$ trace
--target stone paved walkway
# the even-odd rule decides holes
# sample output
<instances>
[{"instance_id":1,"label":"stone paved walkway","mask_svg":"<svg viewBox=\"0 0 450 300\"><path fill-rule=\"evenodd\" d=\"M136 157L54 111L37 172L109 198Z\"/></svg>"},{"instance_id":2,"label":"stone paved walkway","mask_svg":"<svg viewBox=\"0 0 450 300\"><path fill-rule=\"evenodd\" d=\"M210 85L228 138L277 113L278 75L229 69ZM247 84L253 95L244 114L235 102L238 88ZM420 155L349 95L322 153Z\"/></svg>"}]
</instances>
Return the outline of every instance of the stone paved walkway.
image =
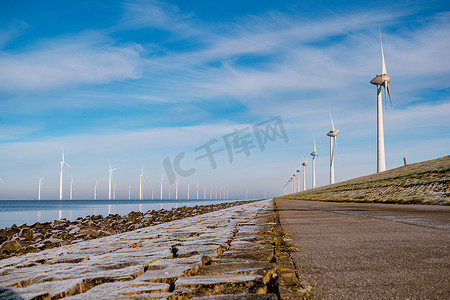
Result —
<instances>
[{"instance_id":1,"label":"stone paved walkway","mask_svg":"<svg viewBox=\"0 0 450 300\"><path fill-rule=\"evenodd\" d=\"M19 299L18 294L23 299L55 299L67 297L69 299L183 299L200 297L200 299L278 299L271 289L274 271L273 259L274 251L267 237L272 213L272 200L252 203L177 221L166 223L112 236L26 255L0 260L0 298L6 298L8 294L13 299Z\"/></svg>"}]
</instances>

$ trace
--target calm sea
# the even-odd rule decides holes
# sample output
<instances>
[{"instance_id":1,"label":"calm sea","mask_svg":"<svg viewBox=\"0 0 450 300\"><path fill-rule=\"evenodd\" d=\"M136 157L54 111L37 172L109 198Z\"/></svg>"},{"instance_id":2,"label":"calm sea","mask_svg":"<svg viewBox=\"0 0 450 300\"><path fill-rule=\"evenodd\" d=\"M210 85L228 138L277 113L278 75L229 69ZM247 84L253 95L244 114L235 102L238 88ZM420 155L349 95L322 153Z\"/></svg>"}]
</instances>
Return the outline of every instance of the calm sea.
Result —
<instances>
[{"instance_id":1,"label":"calm sea","mask_svg":"<svg viewBox=\"0 0 450 300\"><path fill-rule=\"evenodd\" d=\"M226 202L239 201L237 200L170 200L109 200L32 200L0 200L0 228L13 226L13 224L20 225L25 223L30 225L36 222L49 222L58 219L74 220L79 217L84 217L90 215L101 215L106 216L109 214L127 214L132 211L146 212L149 210L170 209L174 207L216 204Z\"/></svg>"}]
</instances>

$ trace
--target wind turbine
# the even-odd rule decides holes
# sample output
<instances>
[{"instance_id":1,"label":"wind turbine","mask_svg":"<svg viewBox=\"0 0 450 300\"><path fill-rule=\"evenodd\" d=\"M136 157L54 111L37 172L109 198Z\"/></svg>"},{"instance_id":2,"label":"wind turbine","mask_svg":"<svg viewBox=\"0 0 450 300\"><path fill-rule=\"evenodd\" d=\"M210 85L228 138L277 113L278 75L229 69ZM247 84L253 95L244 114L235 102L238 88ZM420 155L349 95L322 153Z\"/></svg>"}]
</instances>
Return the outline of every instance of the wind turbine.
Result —
<instances>
[{"instance_id":1,"label":"wind turbine","mask_svg":"<svg viewBox=\"0 0 450 300\"><path fill-rule=\"evenodd\" d=\"M111 196L112 180L112 175L113 171L117 170L117 168L112 168L110 163L108 160L109 168L109 194L108 199L111 200Z\"/></svg>"},{"instance_id":2,"label":"wind turbine","mask_svg":"<svg viewBox=\"0 0 450 300\"><path fill-rule=\"evenodd\" d=\"M41 177L38 177L39 180L38 185L38 200L41 200L41 188L42 182L45 177L45 176ZM0 181L2 181L3 183L3 181L0 177Z\"/></svg>"},{"instance_id":3,"label":"wind turbine","mask_svg":"<svg viewBox=\"0 0 450 300\"><path fill-rule=\"evenodd\" d=\"M300 168L296 170L296 173L298 173L297 176L297 191L300 192L300 176L301 166L298 167Z\"/></svg>"},{"instance_id":4,"label":"wind turbine","mask_svg":"<svg viewBox=\"0 0 450 300\"><path fill-rule=\"evenodd\" d=\"M178 200L178 186L179 182L177 178L175 188L176 195L175 196L176 200Z\"/></svg>"},{"instance_id":5,"label":"wind turbine","mask_svg":"<svg viewBox=\"0 0 450 300\"><path fill-rule=\"evenodd\" d=\"M115 194L116 196L116 184L114 184L113 189L113 200L117 199L116 198Z\"/></svg>"},{"instance_id":6,"label":"wind turbine","mask_svg":"<svg viewBox=\"0 0 450 300\"><path fill-rule=\"evenodd\" d=\"M334 165L334 161L335 153L337 145L336 141L337 135L340 130L335 130L335 128L331 114L331 111L329 111L330 115L330 118L332 126L332 130L327 133L327 136L331 137L330 138L330 184L334 184L335 182ZM333 146L333 141L335 146L334 148Z\"/></svg>"},{"instance_id":7,"label":"wind turbine","mask_svg":"<svg viewBox=\"0 0 450 300\"><path fill-rule=\"evenodd\" d=\"M390 101L392 107L392 104L389 87L389 83L391 79L387 74L385 61L382 43L381 36L381 32L379 29L381 51L382 61L382 68L381 75L378 75L369 82L377 86L377 173L382 172L386 170L384 138L383 117L382 113L383 109L382 101L381 88L383 85L385 93L385 100L387 103L387 97L386 92L388 93Z\"/></svg>"},{"instance_id":8,"label":"wind turbine","mask_svg":"<svg viewBox=\"0 0 450 300\"><path fill-rule=\"evenodd\" d=\"M203 198L205 201L206 197L206 192L207 186L205 183L204 188L204 194L203 192L204 196Z\"/></svg>"},{"instance_id":9,"label":"wind turbine","mask_svg":"<svg viewBox=\"0 0 450 300\"><path fill-rule=\"evenodd\" d=\"M162 174L161 178L160 193L160 200L162 200L163 196L163 179L164 181L163 176Z\"/></svg>"},{"instance_id":10,"label":"wind turbine","mask_svg":"<svg viewBox=\"0 0 450 300\"><path fill-rule=\"evenodd\" d=\"M318 158L318 154L316 150L315 138L313 136L314 147L314 151L309 154L312 156L312 188L315 188L316 186L315 168L315 161L316 155Z\"/></svg>"},{"instance_id":11,"label":"wind turbine","mask_svg":"<svg viewBox=\"0 0 450 300\"><path fill-rule=\"evenodd\" d=\"M199 198L199 188L200 184L198 182L196 188L197 186L197 194L196 192L197 196L197 202Z\"/></svg>"},{"instance_id":12,"label":"wind turbine","mask_svg":"<svg viewBox=\"0 0 450 300\"><path fill-rule=\"evenodd\" d=\"M307 161L305 158L303 164L302 162L303 170L303 191L307 190L306 189L306 173Z\"/></svg>"},{"instance_id":13,"label":"wind turbine","mask_svg":"<svg viewBox=\"0 0 450 300\"><path fill-rule=\"evenodd\" d=\"M140 180L140 191L139 196L140 194L139 199L142 200L143 200L143 196L142 183L143 179L145 182L145 179L143 175L143 169L142 167L141 172L139 176Z\"/></svg>"},{"instance_id":14,"label":"wind turbine","mask_svg":"<svg viewBox=\"0 0 450 300\"><path fill-rule=\"evenodd\" d=\"M190 196L190 180L188 183L187 195L187 199L189 202Z\"/></svg>"},{"instance_id":15,"label":"wind turbine","mask_svg":"<svg viewBox=\"0 0 450 300\"><path fill-rule=\"evenodd\" d=\"M98 199L97 198L97 192L98 180L97 178L94 188L94 200Z\"/></svg>"},{"instance_id":16,"label":"wind turbine","mask_svg":"<svg viewBox=\"0 0 450 300\"><path fill-rule=\"evenodd\" d=\"M60 191L59 200L62 200L62 183L63 173L63 169L64 165L69 166L67 167L72 168L65 162L64 157L64 151L62 146L62 160L60 162L61 166L60 173Z\"/></svg>"},{"instance_id":17,"label":"wind turbine","mask_svg":"<svg viewBox=\"0 0 450 300\"><path fill-rule=\"evenodd\" d=\"M73 190L73 186L74 182L73 177L71 177L70 188L70 200L72 200Z\"/></svg>"},{"instance_id":18,"label":"wind turbine","mask_svg":"<svg viewBox=\"0 0 450 300\"><path fill-rule=\"evenodd\" d=\"M131 200L131 185L129 185L129 200Z\"/></svg>"}]
</instances>

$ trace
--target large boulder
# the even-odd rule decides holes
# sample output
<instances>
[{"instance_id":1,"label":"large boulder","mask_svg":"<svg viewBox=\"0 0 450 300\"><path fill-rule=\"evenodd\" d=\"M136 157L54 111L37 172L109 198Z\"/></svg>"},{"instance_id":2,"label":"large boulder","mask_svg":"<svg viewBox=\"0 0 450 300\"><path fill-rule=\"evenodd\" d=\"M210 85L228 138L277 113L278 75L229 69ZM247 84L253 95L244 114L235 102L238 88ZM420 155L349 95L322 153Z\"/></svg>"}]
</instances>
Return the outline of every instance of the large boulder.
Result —
<instances>
[{"instance_id":1,"label":"large boulder","mask_svg":"<svg viewBox=\"0 0 450 300\"><path fill-rule=\"evenodd\" d=\"M22 249L22 247L21 243L17 240L12 240L14 241L7 241L3 243L0 247L0 253L2 254L6 252L7 254L15 252L21 249Z\"/></svg>"}]
</instances>

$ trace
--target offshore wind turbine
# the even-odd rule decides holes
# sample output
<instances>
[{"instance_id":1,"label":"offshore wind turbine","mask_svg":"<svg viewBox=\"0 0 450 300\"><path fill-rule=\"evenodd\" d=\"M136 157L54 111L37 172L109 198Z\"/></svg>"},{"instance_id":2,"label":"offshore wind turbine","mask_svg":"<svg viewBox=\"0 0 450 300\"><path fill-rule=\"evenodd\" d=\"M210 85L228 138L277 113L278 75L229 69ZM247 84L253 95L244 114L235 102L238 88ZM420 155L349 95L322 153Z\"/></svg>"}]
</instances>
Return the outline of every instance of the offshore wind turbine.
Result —
<instances>
[{"instance_id":1,"label":"offshore wind turbine","mask_svg":"<svg viewBox=\"0 0 450 300\"><path fill-rule=\"evenodd\" d=\"M64 151L62 146L62 160L60 162L61 167L60 172L60 191L59 200L62 200L62 183L63 173L63 169L64 165L69 166L67 167L72 168L65 162L64 155Z\"/></svg>"},{"instance_id":2,"label":"offshore wind turbine","mask_svg":"<svg viewBox=\"0 0 450 300\"><path fill-rule=\"evenodd\" d=\"M41 200L41 188L42 182L45 177L45 176L41 177L38 177L39 180L38 185L38 200ZM2 181L3 183L3 181L0 177L0 181Z\"/></svg>"},{"instance_id":3,"label":"offshore wind turbine","mask_svg":"<svg viewBox=\"0 0 450 300\"><path fill-rule=\"evenodd\" d=\"M73 190L73 186L74 182L73 177L71 177L70 188L70 200L72 200Z\"/></svg>"},{"instance_id":4,"label":"offshore wind turbine","mask_svg":"<svg viewBox=\"0 0 450 300\"><path fill-rule=\"evenodd\" d=\"M187 199L189 202L190 196L190 180L188 183L187 195Z\"/></svg>"},{"instance_id":5,"label":"offshore wind turbine","mask_svg":"<svg viewBox=\"0 0 450 300\"><path fill-rule=\"evenodd\" d=\"M94 200L98 199L97 198L97 192L98 180L97 178L94 188Z\"/></svg>"},{"instance_id":6,"label":"offshore wind turbine","mask_svg":"<svg viewBox=\"0 0 450 300\"><path fill-rule=\"evenodd\" d=\"M178 186L179 182L177 178L175 186L175 199L178 200Z\"/></svg>"},{"instance_id":7,"label":"offshore wind turbine","mask_svg":"<svg viewBox=\"0 0 450 300\"><path fill-rule=\"evenodd\" d=\"M199 198L199 188L200 184L198 182L196 188L197 186L197 194L196 192L197 196L197 202Z\"/></svg>"},{"instance_id":8,"label":"offshore wind turbine","mask_svg":"<svg viewBox=\"0 0 450 300\"><path fill-rule=\"evenodd\" d=\"M391 79L387 74L385 61L382 43L381 36L381 31L379 30L382 61L382 68L381 75L378 75L369 82L377 86L377 173L382 172L386 170L384 139L383 117L382 110L383 112L382 102L381 87L384 87L385 95L385 100L387 103L387 99L386 90L392 105L389 87L389 83Z\"/></svg>"},{"instance_id":9,"label":"offshore wind turbine","mask_svg":"<svg viewBox=\"0 0 450 300\"><path fill-rule=\"evenodd\" d=\"M108 160L109 168L109 192L108 199L111 200L111 196L112 182L112 175L113 171L117 170L117 168L112 168L110 163Z\"/></svg>"},{"instance_id":10,"label":"offshore wind turbine","mask_svg":"<svg viewBox=\"0 0 450 300\"><path fill-rule=\"evenodd\" d=\"M312 188L315 188L316 186L315 168L315 161L316 155L318 158L318 154L316 150L315 138L313 136L314 147L314 151L309 154L312 156Z\"/></svg>"},{"instance_id":11,"label":"offshore wind turbine","mask_svg":"<svg viewBox=\"0 0 450 300\"><path fill-rule=\"evenodd\" d=\"M335 130L335 128L331 114L331 111L329 111L330 115L330 118L332 126L332 130L327 133L327 136L331 137L330 138L330 184L334 184L335 183L334 164L334 160L336 148L336 141L337 135L340 130ZM334 144L335 147L333 147L333 142Z\"/></svg>"},{"instance_id":12,"label":"offshore wind turbine","mask_svg":"<svg viewBox=\"0 0 450 300\"><path fill-rule=\"evenodd\" d=\"M145 179L143 175L143 169L142 167L141 172L139 176L140 182L140 188L139 199L142 200L143 200L143 194L142 183L143 179L145 182Z\"/></svg>"},{"instance_id":13,"label":"offshore wind turbine","mask_svg":"<svg viewBox=\"0 0 450 300\"><path fill-rule=\"evenodd\" d=\"M161 177L160 192L160 200L162 200L163 196L163 182L164 178L163 180L163 174Z\"/></svg>"}]
</instances>

